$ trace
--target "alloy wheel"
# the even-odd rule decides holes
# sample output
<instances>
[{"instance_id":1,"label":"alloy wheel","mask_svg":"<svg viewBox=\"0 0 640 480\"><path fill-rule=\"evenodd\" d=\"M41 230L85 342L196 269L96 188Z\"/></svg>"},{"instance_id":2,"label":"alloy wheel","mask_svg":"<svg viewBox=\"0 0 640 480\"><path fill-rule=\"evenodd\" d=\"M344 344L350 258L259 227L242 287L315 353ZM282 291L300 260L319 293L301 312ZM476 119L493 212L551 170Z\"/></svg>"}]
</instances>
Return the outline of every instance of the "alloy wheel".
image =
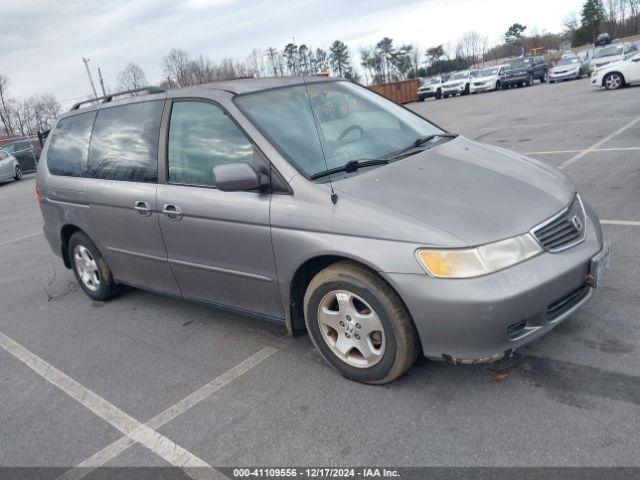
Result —
<instances>
[{"instance_id":1,"label":"alloy wheel","mask_svg":"<svg viewBox=\"0 0 640 480\"><path fill-rule=\"evenodd\" d=\"M605 80L605 84L606 88L611 90L616 89L620 87L622 83L622 78L617 74L610 74Z\"/></svg>"},{"instance_id":2,"label":"alloy wheel","mask_svg":"<svg viewBox=\"0 0 640 480\"><path fill-rule=\"evenodd\" d=\"M386 338L383 325L378 315L368 303L356 294L346 290L334 290L325 295L319 304L317 319L319 328L323 339L334 355L349 365L358 368L369 368L377 364L383 357L386 345Z\"/></svg>"},{"instance_id":3,"label":"alloy wheel","mask_svg":"<svg viewBox=\"0 0 640 480\"><path fill-rule=\"evenodd\" d=\"M16 171L15 169L16 176L14 177L18 180L22 179L23 177L23 173L20 167L18 166L16 166Z\"/></svg>"},{"instance_id":4,"label":"alloy wheel","mask_svg":"<svg viewBox=\"0 0 640 480\"><path fill-rule=\"evenodd\" d=\"M80 279L85 287L89 290L93 292L97 291L100 287L100 278L97 264L91 252L84 245L77 245L74 250L74 262Z\"/></svg>"}]
</instances>

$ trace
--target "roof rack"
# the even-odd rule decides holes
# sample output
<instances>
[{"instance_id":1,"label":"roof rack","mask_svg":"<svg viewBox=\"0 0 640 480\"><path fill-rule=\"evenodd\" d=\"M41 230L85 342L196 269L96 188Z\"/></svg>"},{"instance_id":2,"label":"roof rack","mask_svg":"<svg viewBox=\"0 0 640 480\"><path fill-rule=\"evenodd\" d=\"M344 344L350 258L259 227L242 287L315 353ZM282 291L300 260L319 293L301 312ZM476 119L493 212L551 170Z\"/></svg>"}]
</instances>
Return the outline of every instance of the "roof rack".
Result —
<instances>
[{"instance_id":1,"label":"roof rack","mask_svg":"<svg viewBox=\"0 0 640 480\"><path fill-rule=\"evenodd\" d=\"M71 107L70 111L77 110L82 105L95 102L100 103L106 103L111 102L114 97L143 92L150 94L164 93L166 90L156 87L150 86L137 89L129 90L111 94L101 97L94 98L79 102L75 104Z\"/></svg>"}]
</instances>

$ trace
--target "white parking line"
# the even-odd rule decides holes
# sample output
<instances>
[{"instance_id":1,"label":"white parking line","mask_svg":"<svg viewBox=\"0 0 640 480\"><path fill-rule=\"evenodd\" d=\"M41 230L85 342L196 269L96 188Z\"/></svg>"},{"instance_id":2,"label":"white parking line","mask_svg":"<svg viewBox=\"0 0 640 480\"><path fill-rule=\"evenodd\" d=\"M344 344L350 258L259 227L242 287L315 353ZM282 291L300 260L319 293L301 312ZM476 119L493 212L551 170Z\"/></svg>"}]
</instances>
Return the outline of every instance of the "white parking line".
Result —
<instances>
[{"instance_id":1,"label":"white parking line","mask_svg":"<svg viewBox=\"0 0 640 480\"><path fill-rule=\"evenodd\" d=\"M558 168L563 169L571 165L577 161L581 158L594 151L607 142L611 140L628 129L640 122L640 117L638 117L633 120L622 127L594 144L590 147L575 155L561 164L560 164Z\"/></svg>"},{"instance_id":2,"label":"white parking line","mask_svg":"<svg viewBox=\"0 0 640 480\"><path fill-rule=\"evenodd\" d=\"M551 154L578 153L584 152L587 150L558 150L554 151L550 151L528 152L524 153L524 155L542 155ZM591 150L591 152L603 152L626 151L631 151L640 150L640 147L621 147L617 148L603 148L599 149Z\"/></svg>"},{"instance_id":3,"label":"white parking line","mask_svg":"<svg viewBox=\"0 0 640 480\"><path fill-rule=\"evenodd\" d=\"M0 242L0 247L6 245L28 239L36 236L43 235L42 231L38 231L24 236Z\"/></svg>"},{"instance_id":4,"label":"white parking line","mask_svg":"<svg viewBox=\"0 0 640 480\"><path fill-rule=\"evenodd\" d=\"M213 380L148 421L145 425L152 429L156 430L204 400L259 364L275 353L278 349L268 346L220 375ZM86 476L94 469L103 465L130 447L134 443L129 437L123 436L100 451L80 463L75 467L64 474L60 479L69 480L78 480Z\"/></svg>"},{"instance_id":5,"label":"white parking line","mask_svg":"<svg viewBox=\"0 0 640 480\"><path fill-rule=\"evenodd\" d=\"M200 458L151 428L146 424L142 424L120 409L51 365L0 331L0 346L35 372L95 414L120 431L128 438L134 442L138 442L171 464L184 469L187 474L193 478L226 478ZM176 405L180 405L177 409L165 415L167 421L175 417L180 410L189 408L202 399L203 392L196 396L199 390ZM266 358L276 350L272 347L266 347L255 355L261 354L258 363ZM206 392L215 391L215 386L211 386Z\"/></svg>"},{"instance_id":6,"label":"white parking line","mask_svg":"<svg viewBox=\"0 0 640 480\"><path fill-rule=\"evenodd\" d=\"M640 221L636 221L616 220L601 220L600 223L606 225L611 225L630 226L640 226Z\"/></svg>"}]
</instances>

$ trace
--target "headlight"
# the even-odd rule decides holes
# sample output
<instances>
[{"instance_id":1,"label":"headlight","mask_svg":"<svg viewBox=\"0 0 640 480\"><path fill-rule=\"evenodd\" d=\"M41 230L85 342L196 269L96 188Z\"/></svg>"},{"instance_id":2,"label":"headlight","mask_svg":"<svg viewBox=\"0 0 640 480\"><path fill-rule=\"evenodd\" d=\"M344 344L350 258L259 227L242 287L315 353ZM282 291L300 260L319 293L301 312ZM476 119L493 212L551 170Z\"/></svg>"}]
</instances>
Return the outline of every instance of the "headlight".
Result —
<instances>
[{"instance_id":1,"label":"headlight","mask_svg":"<svg viewBox=\"0 0 640 480\"><path fill-rule=\"evenodd\" d=\"M509 267L541 253L543 249L530 233L470 249L445 250L439 249L419 249L416 255L420 263L431 276L442 278L468 278L482 276Z\"/></svg>"}]
</instances>

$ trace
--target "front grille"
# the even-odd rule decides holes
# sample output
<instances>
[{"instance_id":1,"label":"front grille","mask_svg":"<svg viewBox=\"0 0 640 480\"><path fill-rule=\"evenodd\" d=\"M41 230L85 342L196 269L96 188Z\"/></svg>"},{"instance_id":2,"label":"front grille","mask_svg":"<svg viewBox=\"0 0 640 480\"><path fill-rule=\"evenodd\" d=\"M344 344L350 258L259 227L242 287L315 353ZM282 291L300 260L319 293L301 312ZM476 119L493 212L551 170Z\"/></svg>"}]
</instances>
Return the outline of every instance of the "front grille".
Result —
<instances>
[{"instance_id":1,"label":"front grille","mask_svg":"<svg viewBox=\"0 0 640 480\"><path fill-rule=\"evenodd\" d=\"M553 252L557 252L571 247L583 241L586 233L586 215L580 198L577 194L570 206L555 216L536 227L531 232L542 246L548 251Z\"/></svg>"},{"instance_id":2,"label":"front grille","mask_svg":"<svg viewBox=\"0 0 640 480\"><path fill-rule=\"evenodd\" d=\"M574 291L548 306L547 311L547 320L552 322L564 313L568 311L581 301L589 294L590 287L585 285Z\"/></svg>"}]
</instances>

